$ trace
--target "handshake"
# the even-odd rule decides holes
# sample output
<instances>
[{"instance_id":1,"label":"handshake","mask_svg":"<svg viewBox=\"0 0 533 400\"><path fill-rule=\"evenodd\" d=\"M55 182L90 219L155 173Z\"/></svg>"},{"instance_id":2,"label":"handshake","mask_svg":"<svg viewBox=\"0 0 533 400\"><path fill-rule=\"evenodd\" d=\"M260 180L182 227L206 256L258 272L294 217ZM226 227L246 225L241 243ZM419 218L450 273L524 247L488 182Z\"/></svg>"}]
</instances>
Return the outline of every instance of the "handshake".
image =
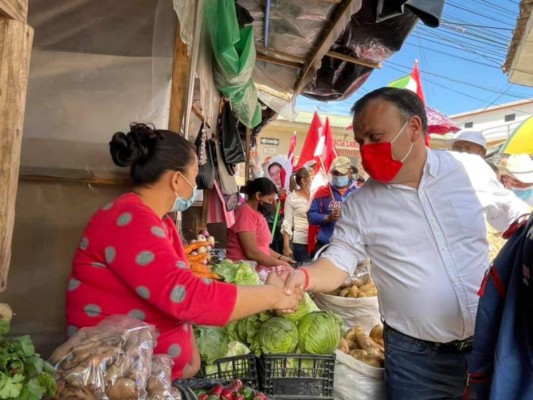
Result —
<instances>
[{"instance_id":1,"label":"handshake","mask_svg":"<svg viewBox=\"0 0 533 400\"><path fill-rule=\"evenodd\" d=\"M276 294L273 305L274 309L289 313L293 312L297 309L299 304L303 297L306 284L306 273L298 269L294 269L290 271L284 271L278 272L274 270L268 276L266 283L274 289Z\"/></svg>"}]
</instances>

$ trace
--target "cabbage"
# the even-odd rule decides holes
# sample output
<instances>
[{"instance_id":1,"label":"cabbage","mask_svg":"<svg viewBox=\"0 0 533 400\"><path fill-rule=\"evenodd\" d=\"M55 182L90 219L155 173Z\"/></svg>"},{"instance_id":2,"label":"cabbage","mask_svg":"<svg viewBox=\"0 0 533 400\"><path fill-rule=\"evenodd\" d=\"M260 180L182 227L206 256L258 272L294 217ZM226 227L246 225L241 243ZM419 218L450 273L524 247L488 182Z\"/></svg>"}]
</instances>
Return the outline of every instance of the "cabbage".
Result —
<instances>
[{"instance_id":1,"label":"cabbage","mask_svg":"<svg viewBox=\"0 0 533 400\"><path fill-rule=\"evenodd\" d=\"M232 361L219 363L218 366L209 364L205 366L205 371L206 375L211 375L216 374L220 372L227 372L231 371L235 368L238 369L240 365L241 359L236 361ZM242 343L237 341L230 341L227 347L227 351L224 357L232 357L245 355L250 353L250 349ZM243 359L242 363L246 362Z\"/></svg>"},{"instance_id":2,"label":"cabbage","mask_svg":"<svg viewBox=\"0 0 533 400\"><path fill-rule=\"evenodd\" d=\"M260 280L259 276L251 265L245 262L241 261L237 263L234 263L228 260L224 260L223 262L214 266L213 271L222 277L225 282L232 283L239 285L258 285L262 284Z\"/></svg>"},{"instance_id":3,"label":"cabbage","mask_svg":"<svg viewBox=\"0 0 533 400\"><path fill-rule=\"evenodd\" d=\"M235 278L236 270L235 265L229 260L225 260L220 263L212 267L213 272L217 274L222 277L225 282L233 282L234 278Z\"/></svg>"},{"instance_id":4,"label":"cabbage","mask_svg":"<svg viewBox=\"0 0 533 400\"><path fill-rule=\"evenodd\" d=\"M291 321L287 319L278 317L274 317L265 322L261 327L258 334L262 352L265 354L278 354L291 353L296 350L298 343L298 330L295 324Z\"/></svg>"},{"instance_id":5,"label":"cabbage","mask_svg":"<svg viewBox=\"0 0 533 400\"><path fill-rule=\"evenodd\" d=\"M299 348L302 353L315 354L332 354L337 348L340 342L343 323L341 319L335 314L331 312L324 312L320 311L311 313L307 315L301 320L298 328L299 334Z\"/></svg>"},{"instance_id":6,"label":"cabbage","mask_svg":"<svg viewBox=\"0 0 533 400\"><path fill-rule=\"evenodd\" d=\"M226 355L228 343L228 338L224 329L212 327L195 327L195 334L200 355L202 360L209 364L213 363L216 360L225 357Z\"/></svg>"},{"instance_id":7,"label":"cabbage","mask_svg":"<svg viewBox=\"0 0 533 400\"><path fill-rule=\"evenodd\" d=\"M293 313L285 313L281 311L276 311L276 314L281 317L286 318L298 324L300 320L308 314L315 311L319 311L319 309L311 298L308 293L305 293L303 298L299 305L297 310Z\"/></svg>"},{"instance_id":8,"label":"cabbage","mask_svg":"<svg viewBox=\"0 0 533 400\"><path fill-rule=\"evenodd\" d=\"M262 284L260 280L259 276L251 266L247 263L243 262L236 263L236 269L235 276L233 282L238 285L260 285Z\"/></svg>"},{"instance_id":9,"label":"cabbage","mask_svg":"<svg viewBox=\"0 0 533 400\"><path fill-rule=\"evenodd\" d=\"M267 311L262 313L256 314L242 319L237 322L235 334L230 334L236 336L238 340L248 345L254 354L258 357L261 355L261 346L258 335L260 329L263 323L271 318L271 314Z\"/></svg>"}]
</instances>

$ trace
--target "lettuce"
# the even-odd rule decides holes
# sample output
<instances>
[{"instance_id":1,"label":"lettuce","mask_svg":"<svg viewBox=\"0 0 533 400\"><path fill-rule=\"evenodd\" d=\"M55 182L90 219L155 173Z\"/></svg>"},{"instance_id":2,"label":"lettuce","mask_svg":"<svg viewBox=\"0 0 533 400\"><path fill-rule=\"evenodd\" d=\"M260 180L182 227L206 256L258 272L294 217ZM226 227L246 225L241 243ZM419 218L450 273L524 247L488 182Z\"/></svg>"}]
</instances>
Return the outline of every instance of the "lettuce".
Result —
<instances>
[{"instance_id":1,"label":"lettuce","mask_svg":"<svg viewBox=\"0 0 533 400\"><path fill-rule=\"evenodd\" d=\"M331 312L313 312L305 316L300 322L298 327L299 337L299 348L301 353L314 354L332 354L339 345L342 334L343 321L335 314Z\"/></svg>"},{"instance_id":2,"label":"lettuce","mask_svg":"<svg viewBox=\"0 0 533 400\"><path fill-rule=\"evenodd\" d=\"M293 313L285 313L281 311L276 311L276 315L290 320L297 324L308 314L312 312L319 311L319 309L311 298L308 293L305 293L303 298L299 305L297 310Z\"/></svg>"},{"instance_id":3,"label":"lettuce","mask_svg":"<svg viewBox=\"0 0 533 400\"><path fill-rule=\"evenodd\" d=\"M259 331L259 340L263 354L278 354L291 353L296 350L298 343L298 329L294 323L286 318L274 317L265 322L261 327Z\"/></svg>"}]
</instances>

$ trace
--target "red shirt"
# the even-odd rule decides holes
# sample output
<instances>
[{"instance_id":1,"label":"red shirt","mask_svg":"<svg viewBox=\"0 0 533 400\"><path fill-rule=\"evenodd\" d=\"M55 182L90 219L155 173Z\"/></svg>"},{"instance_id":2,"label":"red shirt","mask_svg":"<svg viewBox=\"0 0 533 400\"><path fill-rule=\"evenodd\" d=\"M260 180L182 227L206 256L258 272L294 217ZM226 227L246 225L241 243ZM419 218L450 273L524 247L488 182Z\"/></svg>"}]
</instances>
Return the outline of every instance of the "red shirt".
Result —
<instances>
[{"instance_id":1,"label":"red shirt","mask_svg":"<svg viewBox=\"0 0 533 400\"><path fill-rule=\"evenodd\" d=\"M244 203L235 210L235 224L228 229L227 246L227 257L234 261L245 260L247 259L238 238L238 233L245 232L251 232L255 233L256 237L257 246L260 251L266 255L270 255L270 250L269 246L272 240L272 236L265 218L262 214L255 210L246 203Z\"/></svg>"},{"instance_id":2,"label":"red shirt","mask_svg":"<svg viewBox=\"0 0 533 400\"><path fill-rule=\"evenodd\" d=\"M227 323L235 305L237 293L236 286L196 277L191 273L182 244L172 220L167 217L161 219L133 193L128 193L108 204L94 214L87 226L73 260L73 270L69 281L66 299L66 313L68 325L68 334L72 335L78 328L94 326L110 315L130 315L156 327L160 333L155 352L169 354L174 360L173 379L181 377L183 368L193 359L192 343L194 339L191 324L222 326Z\"/></svg>"}]
</instances>

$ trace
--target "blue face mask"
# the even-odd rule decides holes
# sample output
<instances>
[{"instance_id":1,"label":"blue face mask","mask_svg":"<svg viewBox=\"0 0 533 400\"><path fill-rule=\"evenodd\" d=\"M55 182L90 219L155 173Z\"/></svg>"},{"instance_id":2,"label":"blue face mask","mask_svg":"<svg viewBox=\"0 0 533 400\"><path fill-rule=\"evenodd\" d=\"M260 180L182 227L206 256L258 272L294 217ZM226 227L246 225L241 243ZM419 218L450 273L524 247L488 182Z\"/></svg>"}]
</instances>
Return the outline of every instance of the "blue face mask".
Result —
<instances>
[{"instance_id":1,"label":"blue face mask","mask_svg":"<svg viewBox=\"0 0 533 400\"><path fill-rule=\"evenodd\" d=\"M186 210L191 207L194 203L196 196L196 192L197 186L195 185L196 186L191 185L189 181L182 175L182 176L186 182L192 189L192 194L190 198L189 199L185 199L180 196L175 192L176 198L175 202L170 211L171 212L182 212Z\"/></svg>"},{"instance_id":2,"label":"blue face mask","mask_svg":"<svg viewBox=\"0 0 533 400\"><path fill-rule=\"evenodd\" d=\"M349 177L347 176L333 176L332 179L332 184L338 188L344 187L348 185L349 181Z\"/></svg>"},{"instance_id":3,"label":"blue face mask","mask_svg":"<svg viewBox=\"0 0 533 400\"><path fill-rule=\"evenodd\" d=\"M529 187L529 188L522 189L514 188L512 190L515 195L523 201L530 205L533 205L533 187Z\"/></svg>"}]
</instances>

